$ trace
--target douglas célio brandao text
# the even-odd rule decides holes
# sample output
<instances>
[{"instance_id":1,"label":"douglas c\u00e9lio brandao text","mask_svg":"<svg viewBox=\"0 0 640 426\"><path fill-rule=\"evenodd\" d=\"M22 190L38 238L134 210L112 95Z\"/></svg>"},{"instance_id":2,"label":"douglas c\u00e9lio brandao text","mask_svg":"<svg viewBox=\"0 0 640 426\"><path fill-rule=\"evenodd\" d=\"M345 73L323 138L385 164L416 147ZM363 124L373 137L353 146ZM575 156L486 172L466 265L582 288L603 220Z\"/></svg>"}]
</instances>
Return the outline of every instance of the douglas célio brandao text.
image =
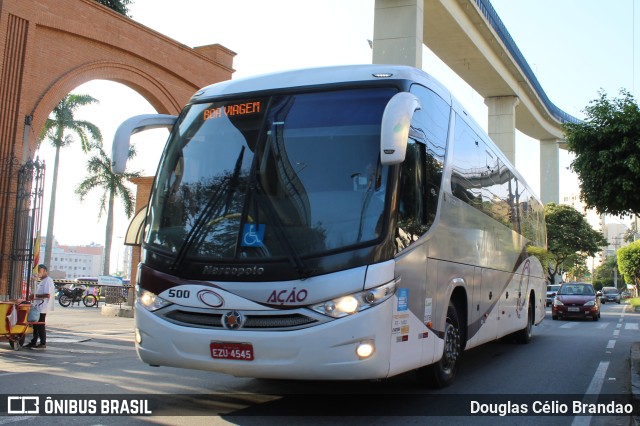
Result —
<instances>
[{"instance_id":1,"label":"douglas c\u00e9lio brandao text","mask_svg":"<svg viewBox=\"0 0 640 426\"><path fill-rule=\"evenodd\" d=\"M476 401L470 401L470 414L491 415L497 415L502 416L527 414L570 415L602 415L631 414L635 411L633 404L613 401L606 403L599 402L595 403L580 401L565 402L544 400L546 401L533 401L524 403L507 401L503 403L487 403Z\"/></svg>"}]
</instances>

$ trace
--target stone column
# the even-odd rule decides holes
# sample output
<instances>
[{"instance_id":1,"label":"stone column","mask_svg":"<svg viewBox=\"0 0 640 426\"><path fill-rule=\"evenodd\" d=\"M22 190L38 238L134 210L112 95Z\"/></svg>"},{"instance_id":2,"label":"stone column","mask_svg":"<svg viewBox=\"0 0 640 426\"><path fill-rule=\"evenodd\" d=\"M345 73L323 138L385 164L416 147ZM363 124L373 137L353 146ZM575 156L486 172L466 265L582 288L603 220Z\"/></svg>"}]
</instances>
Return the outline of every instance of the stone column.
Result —
<instances>
[{"instance_id":1,"label":"stone column","mask_svg":"<svg viewBox=\"0 0 640 426\"><path fill-rule=\"evenodd\" d=\"M488 108L488 135L505 155L510 162L515 165L515 108L519 103L519 99L515 96L503 96L497 97L486 98L485 103Z\"/></svg>"},{"instance_id":2,"label":"stone column","mask_svg":"<svg viewBox=\"0 0 640 426\"><path fill-rule=\"evenodd\" d=\"M559 204L560 200L559 187L559 169L560 165L559 144L561 141L558 139L546 139L540 141L540 195L541 201L545 204L552 202Z\"/></svg>"},{"instance_id":3,"label":"stone column","mask_svg":"<svg viewBox=\"0 0 640 426\"><path fill-rule=\"evenodd\" d=\"M423 24L424 20L424 0L375 0L373 52L372 64L385 64L406 65L422 69Z\"/></svg>"}]
</instances>

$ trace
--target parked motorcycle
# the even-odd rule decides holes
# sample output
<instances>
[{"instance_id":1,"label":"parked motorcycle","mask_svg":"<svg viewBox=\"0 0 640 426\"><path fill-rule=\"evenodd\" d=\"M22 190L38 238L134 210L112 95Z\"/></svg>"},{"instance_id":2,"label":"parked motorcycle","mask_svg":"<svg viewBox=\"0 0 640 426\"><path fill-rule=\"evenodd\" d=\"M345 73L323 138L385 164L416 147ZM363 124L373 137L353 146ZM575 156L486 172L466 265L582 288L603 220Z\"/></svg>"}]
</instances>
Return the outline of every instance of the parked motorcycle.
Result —
<instances>
[{"instance_id":1,"label":"parked motorcycle","mask_svg":"<svg viewBox=\"0 0 640 426\"><path fill-rule=\"evenodd\" d=\"M86 287L82 286L76 287L60 287L60 293L58 299L60 305L64 307L68 307L73 303L77 303L79 304L81 300L86 307L91 307L95 306L98 301L95 295L91 294L85 294Z\"/></svg>"}]
</instances>

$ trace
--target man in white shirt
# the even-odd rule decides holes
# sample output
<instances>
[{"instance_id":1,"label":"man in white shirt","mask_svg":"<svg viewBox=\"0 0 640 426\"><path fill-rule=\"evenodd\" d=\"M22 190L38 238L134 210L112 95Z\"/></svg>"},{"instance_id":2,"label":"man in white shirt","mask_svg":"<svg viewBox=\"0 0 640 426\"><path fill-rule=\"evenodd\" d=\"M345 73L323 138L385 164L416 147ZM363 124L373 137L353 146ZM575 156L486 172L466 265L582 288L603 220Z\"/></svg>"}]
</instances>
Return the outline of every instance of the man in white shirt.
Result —
<instances>
[{"instance_id":1,"label":"man in white shirt","mask_svg":"<svg viewBox=\"0 0 640 426\"><path fill-rule=\"evenodd\" d=\"M54 300L55 288L53 280L48 275L48 269L43 263L38 266L38 276L40 280L35 293L30 295L30 299L34 301L33 303L39 308L40 314L38 322L43 324L33 324L33 338L24 348L35 348L46 349L46 330L45 325L46 313L53 310L54 306ZM36 344L39 338L40 340L40 344Z\"/></svg>"}]
</instances>

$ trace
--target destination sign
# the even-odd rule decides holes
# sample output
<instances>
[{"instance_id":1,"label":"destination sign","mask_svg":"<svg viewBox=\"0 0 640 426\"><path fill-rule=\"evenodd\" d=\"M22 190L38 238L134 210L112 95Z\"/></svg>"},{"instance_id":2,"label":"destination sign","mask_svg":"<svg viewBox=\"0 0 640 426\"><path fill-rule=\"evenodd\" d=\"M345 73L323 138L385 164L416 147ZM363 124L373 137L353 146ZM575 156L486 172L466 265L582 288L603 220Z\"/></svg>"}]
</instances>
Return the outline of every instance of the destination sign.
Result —
<instances>
[{"instance_id":1,"label":"destination sign","mask_svg":"<svg viewBox=\"0 0 640 426\"><path fill-rule=\"evenodd\" d=\"M208 109L203 112L203 119L206 120L211 119L220 118L224 116L236 116L252 114L259 113L261 109L261 101L255 101L253 102L248 102L244 103L227 105L222 107Z\"/></svg>"}]
</instances>

